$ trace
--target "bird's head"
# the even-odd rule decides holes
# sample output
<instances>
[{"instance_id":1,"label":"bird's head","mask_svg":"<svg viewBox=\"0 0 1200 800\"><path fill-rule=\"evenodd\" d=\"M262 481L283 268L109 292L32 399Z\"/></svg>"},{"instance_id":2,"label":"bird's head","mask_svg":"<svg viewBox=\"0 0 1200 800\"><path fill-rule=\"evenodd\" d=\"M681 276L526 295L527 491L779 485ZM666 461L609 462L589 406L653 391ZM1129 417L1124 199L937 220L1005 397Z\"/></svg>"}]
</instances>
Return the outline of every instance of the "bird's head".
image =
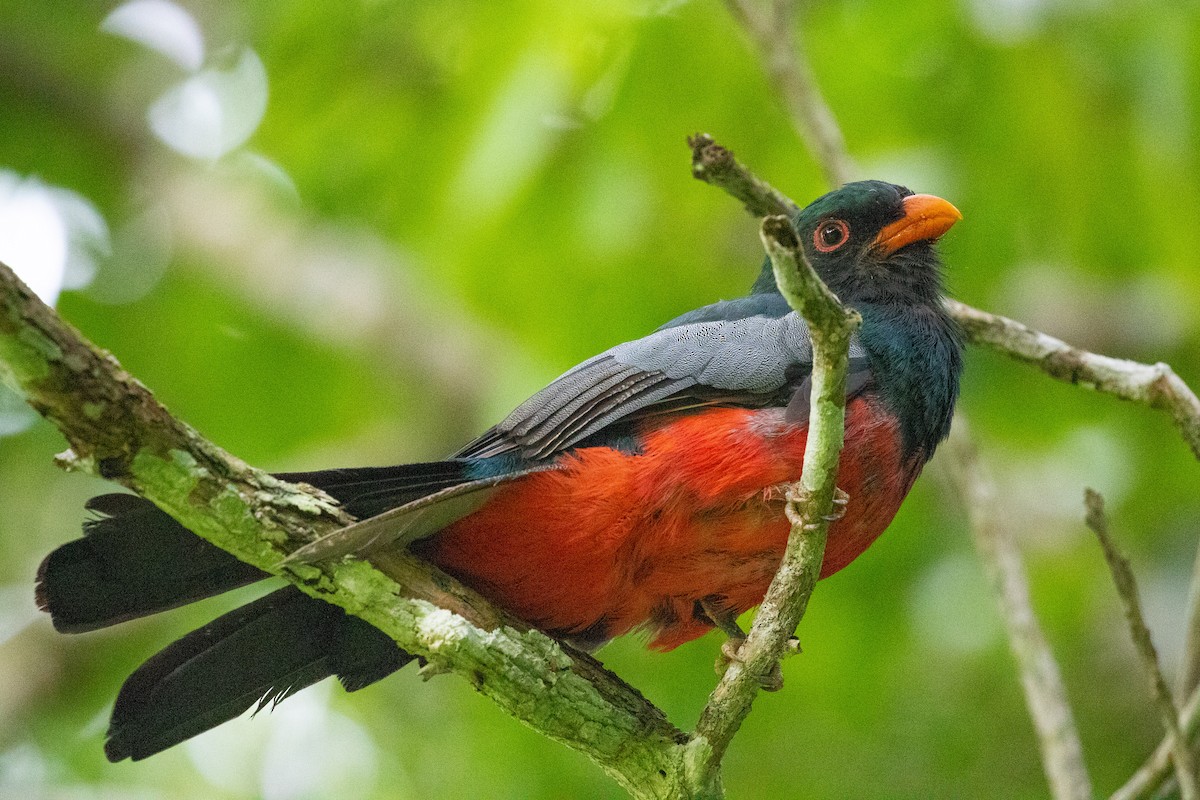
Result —
<instances>
[{"instance_id":1,"label":"bird's head","mask_svg":"<svg viewBox=\"0 0 1200 800\"><path fill-rule=\"evenodd\" d=\"M861 181L848 184L813 201L792 219L808 260L827 285L846 302L896 303L935 302L941 293L941 265L931 245L962 217L951 203L931 195L915 194L904 187L880 181Z\"/></svg>"}]
</instances>

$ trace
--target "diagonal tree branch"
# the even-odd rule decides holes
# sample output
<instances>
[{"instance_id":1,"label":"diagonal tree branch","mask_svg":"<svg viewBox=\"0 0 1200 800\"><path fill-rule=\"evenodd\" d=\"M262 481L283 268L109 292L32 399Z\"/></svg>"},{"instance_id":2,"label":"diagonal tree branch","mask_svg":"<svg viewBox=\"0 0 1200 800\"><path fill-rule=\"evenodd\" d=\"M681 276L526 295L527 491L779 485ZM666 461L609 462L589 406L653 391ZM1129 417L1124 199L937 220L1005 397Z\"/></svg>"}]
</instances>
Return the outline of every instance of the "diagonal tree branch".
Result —
<instances>
[{"instance_id":1,"label":"diagonal tree branch","mask_svg":"<svg viewBox=\"0 0 1200 800\"><path fill-rule=\"evenodd\" d=\"M32 294L6 266L0 264L0 378L14 387L65 436L72 449L63 462L122 484L157 504L195 533L250 564L291 581L307 594L340 606L376 626L405 649L428 659L435 669L457 673L516 718L540 732L589 756L637 798L677 797L685 736L640 694L586 655L576 653L492 607L484 598L424 562L399 552L376 559L375 565L354 560L319 567L310 565L280 567L285 556L298 546L352 521L328 496L307 486L285 483L236 459L175 418L110 356L91 345Z\"/></svg>"},{"instance_id":2,"label":"diagonal tree branch","mask_svg":"<svg viewBox=\"0 0 1200 800\"><path fill-rule=\"evenodd\" d=\"M1170 738L1165 738L1151 756L1130 778L1124 785L1110 796L1109 800L1148 800L1153 797L1160 797L1169 792L1174 779L1172 752L1175 742ZM1200 688L1193 691L1188 700L1180 711L1180 727L1186 740L1192 742L1200 728Z\"/></svg>"},{"instance_id":3,"label":"diagonal tree branch","mask_svg":"<svg viewBox=\"0 0 1200 800\"><path fill-rule=\"evenodd\" d=\"M800 210L796 203L754 174L734 156L733 152L715 142L709 134L698 132L688 137L687 142L692 151L692 173L695 178L722 189L741 202L752 216L761 217L777 215L793 218Z\"/></svg>"},{"instance_id":4,"label":"diagonal tree branch","mask_svg":"<svg viewBox=\"0 0 1200 800\"><path fill-rule=\"evenodd\" d=\"M1096 354L1076 347L1011 319L981 311L954 300L946 300L947 308L964 330L970 343L991 349L1039 369L1054 378L1167 412L1196 457L1200 459L1200 400L1181 378L1165 363L1148 364Z\"/></svg>"},{"instance_id":5,"label":"diagonal tree branch","mask_svg":"<svg viewBox=\"0 0 1200 800\"><path fill-rule=\"evenodd\" d=\"M1045 773L1053 796L1059 800L1090 800L1093 795L1080 740L1060 670L1032 607L1028 579L1017 544L1010 530L1004 523L995 486L983 463L962 417L955 421L947 447L953 455L953 469L946 470L970 519L970 528L1007 631L1010 647L1017 664L1029 712L1037 734Z\"/></svg>"},{"instance_id":6,"label":"diagonal tree branch","mask_svg":"<svg viewBox=\"0 0 1200 800\"><path fill-rule=\"evenodd\" d=\"M198 535L253 565L291 581L308 594L340 606L378 627L405 649L424 656L435 670L459 673L518 720L592 758L636 798L721 798L720 761L758 692L759 678L780 661L819 575L843 434L847 350L858 314L845 311L806 264L790 222L782 216L764 220L763 239L784 295L810 321L814 341L813 406L802 481L788 493L787 512L794 526L785 557L741 653L709 700L695 734L688 739L636 691L587 656L575 653L491 606L484 598L424 562L403 553L380 554L369 563L353 560L323 566L282 564L290 551L353 521L329 497L311 487L286 483L240 462L173 417L109 355L96 349L36 298L7 267L0 264L0 375L62 432L72 447L60 462L118 482L156 503Z\"/></svg>"},{"instance_id":7,"label":"diagonal tree branch","mask_svg":"<svg viewBox=\"0 0 1200 800\"><path fill-rule=\"evenodd\" d=\"M1128 561L1110 535L1103 497L1091 488L1085 491L1086 524L1096 535L1103 550L1124 608L1132 640L1141 660L1165 730L1175 768L1175 774L1182 800L1193 800L1197 799L1196 766L1180 724L1179 711L1161 670L1150 632L1145 622L1134 576Z\"/></svg>"}]
</instances>

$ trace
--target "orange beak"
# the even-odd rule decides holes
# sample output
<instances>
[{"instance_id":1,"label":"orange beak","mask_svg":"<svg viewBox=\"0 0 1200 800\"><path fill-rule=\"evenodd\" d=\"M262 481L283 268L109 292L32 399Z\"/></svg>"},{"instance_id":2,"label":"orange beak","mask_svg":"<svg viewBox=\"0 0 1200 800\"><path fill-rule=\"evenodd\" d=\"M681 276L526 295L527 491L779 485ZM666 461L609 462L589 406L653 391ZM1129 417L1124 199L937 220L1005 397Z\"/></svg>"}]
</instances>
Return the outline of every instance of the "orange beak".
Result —
<instances>
[{"instance_id":1,"label":"orange beak","mask_svg":"<svg viewBox=\"0 0 1200 800\"><path fill-rule=\"evenodd\" d=\"M920 241L933 241L945 234L955 223L962 219L961 213L949 202L936 196L925 194L917 194L903 198L904 216L884 227L875 238L872 246L887 256L907 245Z\"/></svg>"}]
</instances>

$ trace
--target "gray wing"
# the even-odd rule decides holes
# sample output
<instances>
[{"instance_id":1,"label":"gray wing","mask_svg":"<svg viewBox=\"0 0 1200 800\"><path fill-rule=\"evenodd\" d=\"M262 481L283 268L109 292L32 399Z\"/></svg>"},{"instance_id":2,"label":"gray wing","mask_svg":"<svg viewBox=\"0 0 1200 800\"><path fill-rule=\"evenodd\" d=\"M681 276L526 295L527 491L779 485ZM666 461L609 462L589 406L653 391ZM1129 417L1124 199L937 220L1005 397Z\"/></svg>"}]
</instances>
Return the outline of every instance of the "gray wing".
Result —
<instances>
[{"instance_id":1,"label":"gray wing","mask_svg":"<svg viewBox=\"0 0 1200 800\"><path fill-rule=\"evenodd\" d=\"M506 419L455 455L462 457L486 457L515 452L525 459L540 459L573 446L611 424L643 416L713 405L761 406L786 405L793 389L811 372L812 351L808 325L797 313L791 312L781 316L754 316L731 320L703 321L661 329L643 338L614 347L568 371L513 411ZM866 360L857 338L851 343L851 358Z\"/></svg>"}]
</instances>

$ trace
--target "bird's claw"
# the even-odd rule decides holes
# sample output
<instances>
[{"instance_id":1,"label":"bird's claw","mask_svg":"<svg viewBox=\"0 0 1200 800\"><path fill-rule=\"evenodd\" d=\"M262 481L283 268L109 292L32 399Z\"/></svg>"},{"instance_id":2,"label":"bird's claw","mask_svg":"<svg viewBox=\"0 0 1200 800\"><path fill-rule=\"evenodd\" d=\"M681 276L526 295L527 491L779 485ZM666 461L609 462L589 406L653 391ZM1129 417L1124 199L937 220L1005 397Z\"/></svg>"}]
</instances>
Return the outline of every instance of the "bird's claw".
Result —
<instances>
[{"instance_id":1,"label":"bird's claw","mask_svg":"<svg viewBox=\"0 0 1200 800\"><path fill-rule=\"evenodd\" d=\"M445 664L440 662L429 661L421 664L418 670L418 675L423 682L427 682L435 676L451 672L450 668Z\"/></svg>"},{"instance_id":2,"label":"bird's claw","mask_svg":"<svg viewBox=\"0 0 1200 800\"><path fill-rule=\"evenodd\" d=\"M740 649L748 636L738 625L735 612L723 607L713 598L706 598L699 601L700 607L713 624L725 633L727 638L722 644L714 666L715 672L722 677L732 663L745 664L740 655ZM767 673L759 677L758 681L761 688L766 691L779 691L783 685L783 678L779 663L775 663Z\"/></svg>"},{"instance_id":3,"label":"bird's claw","mask_svg":"<svg viewBox=\"0 0 1200 800\"><path fill-rule=\"evenodd\" d=\"M850 497L847 493L839 488L835 487L830 513L823 517L824 520L830 523L840 520L845 514Z\"/></svg>"},{"instance_id":4,"label":"bird's claw","mask_svg":"<svg viewBox=\"0 0 1200 800\"><path fill-rule=\"evenodd\" d=\"M745 664L740 655L740 648L745 639L730 638L723 643L714 666L716 673L723 676L731 663ZM775 692L783 689L783 677L781 668L779 663L775 663L769 671L758 678L759 687L765 691Z\"/></svg>"}]
</instances>

